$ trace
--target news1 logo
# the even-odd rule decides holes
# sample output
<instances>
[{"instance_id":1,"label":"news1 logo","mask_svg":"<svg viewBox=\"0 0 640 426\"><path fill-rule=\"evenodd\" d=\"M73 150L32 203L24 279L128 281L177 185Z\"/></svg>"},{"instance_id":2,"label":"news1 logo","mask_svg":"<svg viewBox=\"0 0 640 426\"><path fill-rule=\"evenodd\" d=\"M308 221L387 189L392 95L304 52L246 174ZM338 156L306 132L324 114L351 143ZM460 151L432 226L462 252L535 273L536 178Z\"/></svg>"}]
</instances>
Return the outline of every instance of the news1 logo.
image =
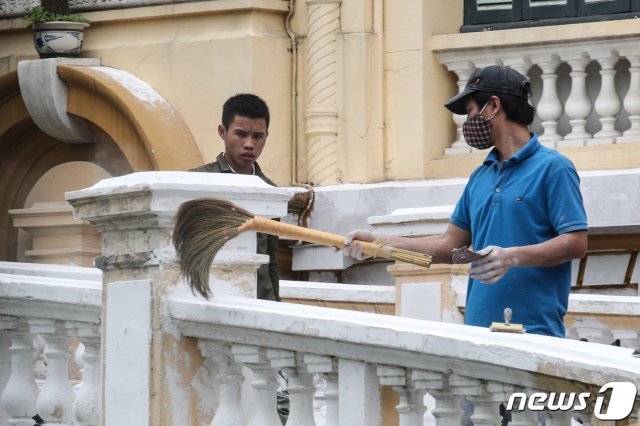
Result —
<instances>
[{"instance_id":1,"label":"news1 logo","mask_svg":"<svg viewBox=\"0 0 640 426\"><path fill-rule=\"evenodd\" d=\"M544 410L555 411L584 411L587 407L587 401L591 396L590 392L576 393L535 392L529 396L522 392L517 392L510 395L507 405L507 410L517 410L521 411L526 408L532 411L540 411ZM627 418L632 412L638 391L635 384L628 382L609 382L600 388L595 404L593 415L600 420L622 420ZM611 390L607 407L605 409L605 393Z\"/></svg>"}]
</instances>

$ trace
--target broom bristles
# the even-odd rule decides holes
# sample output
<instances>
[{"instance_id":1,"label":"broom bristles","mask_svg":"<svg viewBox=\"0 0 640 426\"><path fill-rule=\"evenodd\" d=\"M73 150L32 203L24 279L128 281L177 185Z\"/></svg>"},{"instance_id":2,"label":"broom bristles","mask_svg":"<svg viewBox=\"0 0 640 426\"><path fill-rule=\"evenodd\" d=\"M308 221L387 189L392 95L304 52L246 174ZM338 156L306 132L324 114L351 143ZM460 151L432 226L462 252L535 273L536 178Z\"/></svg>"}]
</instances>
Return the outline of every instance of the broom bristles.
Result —
<instances>
[{"instance_id":1,"label":"broom bristles","mask_svg":"<svg viewBox=\"0 0 640 426\"><path fill-rule=\"evenodd\" d=\"M239 227L255 216L253 214L225 200L208 198L189 200L180 206L174 218L173 242L180 266L181 273L186 279L192 291L197 292L207 299L211 296L211 290L209 286L209 271L214 258L218 252L227 241L239 235Z\"/></svg>"}]
</instances>

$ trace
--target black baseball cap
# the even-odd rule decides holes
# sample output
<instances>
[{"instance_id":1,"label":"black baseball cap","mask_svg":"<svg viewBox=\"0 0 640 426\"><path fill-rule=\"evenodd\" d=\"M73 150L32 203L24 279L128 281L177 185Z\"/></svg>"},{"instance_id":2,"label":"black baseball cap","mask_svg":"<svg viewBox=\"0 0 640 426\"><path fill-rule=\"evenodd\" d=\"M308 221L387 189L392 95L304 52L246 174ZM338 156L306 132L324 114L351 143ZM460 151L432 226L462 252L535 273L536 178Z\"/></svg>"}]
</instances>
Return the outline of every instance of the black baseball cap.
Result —
<instances>
[{"instance_id":1,"label":"black baseball cap","mask_svg":"<svg viewBox=\"0 0 640 426\"><path fill-rule=\"evenodd\" d=\"M503 94L514 95L522 98L528 100L531 89L531 84L526 77L510 67L499 65L491 65L477 70L468 80L464 90L452 98L443 105L455 114L466 115L466 97L471 94L478 91L499 94Z\"/></svg>"}]
</instances>

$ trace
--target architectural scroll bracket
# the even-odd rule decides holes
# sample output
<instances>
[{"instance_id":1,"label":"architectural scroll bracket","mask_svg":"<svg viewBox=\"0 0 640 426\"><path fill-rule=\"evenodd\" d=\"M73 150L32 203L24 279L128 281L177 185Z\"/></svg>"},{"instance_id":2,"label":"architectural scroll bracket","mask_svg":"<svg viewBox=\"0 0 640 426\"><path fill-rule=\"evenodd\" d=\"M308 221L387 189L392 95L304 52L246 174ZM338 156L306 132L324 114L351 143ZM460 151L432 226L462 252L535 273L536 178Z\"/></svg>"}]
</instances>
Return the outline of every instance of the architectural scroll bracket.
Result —
<instances>
[{"instance_id":1,"label":"architectural scroll bracket","mask_svg":"<svg viewBox=\"0 0 640 426\"><path fill-rule=\"evenodd\" d=\"M85 119L67 114L67 85L57 76L57 65L62 64L67 64L87 66L100 66L100 58L52 58L48 59L21 61L18 65L18 74L21 93L28 112L35 123L43 132L56 139L70 144L95 142L95 136L90 132Z\"/></svg>"}]
</instances>

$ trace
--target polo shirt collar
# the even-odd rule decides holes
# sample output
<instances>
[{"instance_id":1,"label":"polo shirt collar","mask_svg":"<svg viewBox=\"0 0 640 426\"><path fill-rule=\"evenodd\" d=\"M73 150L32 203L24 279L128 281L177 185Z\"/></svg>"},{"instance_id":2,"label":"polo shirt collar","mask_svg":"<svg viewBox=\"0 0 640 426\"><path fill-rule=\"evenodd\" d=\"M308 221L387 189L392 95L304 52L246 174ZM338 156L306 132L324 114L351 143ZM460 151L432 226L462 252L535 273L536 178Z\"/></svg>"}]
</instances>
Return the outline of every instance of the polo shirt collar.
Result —
<instances>
[{"instance_id":1,"label":"polo shirt collar","mask_svg":"<svg viewBox=\"0 0 640 426\"><path fill-rule=\"evenodd\" d=\"M531 138L523 148L522 148L513 156L506 163L515 163L520 162L524 160L532 155L540 148L540 144L536 133L530 132ZM494 147L484 160L483 164L487 166L499 163L499 155L498 150Z\"/></svg>"},{"instance_id":2,"label":"polo shirt collar","mask_svg":"<svg viewBox=\"0 0 640 426\"><path fill-rule=\"evenodd\" d=\"M217 156L216 160L220 169L222 173L235 173L231 168L226 160L224 156L224 152L222 152ZM259 165L256 160L256 162L254 162L255 171L255 175L262 177L264 176L261 169Z\"/></svg>"}]
</instances>

